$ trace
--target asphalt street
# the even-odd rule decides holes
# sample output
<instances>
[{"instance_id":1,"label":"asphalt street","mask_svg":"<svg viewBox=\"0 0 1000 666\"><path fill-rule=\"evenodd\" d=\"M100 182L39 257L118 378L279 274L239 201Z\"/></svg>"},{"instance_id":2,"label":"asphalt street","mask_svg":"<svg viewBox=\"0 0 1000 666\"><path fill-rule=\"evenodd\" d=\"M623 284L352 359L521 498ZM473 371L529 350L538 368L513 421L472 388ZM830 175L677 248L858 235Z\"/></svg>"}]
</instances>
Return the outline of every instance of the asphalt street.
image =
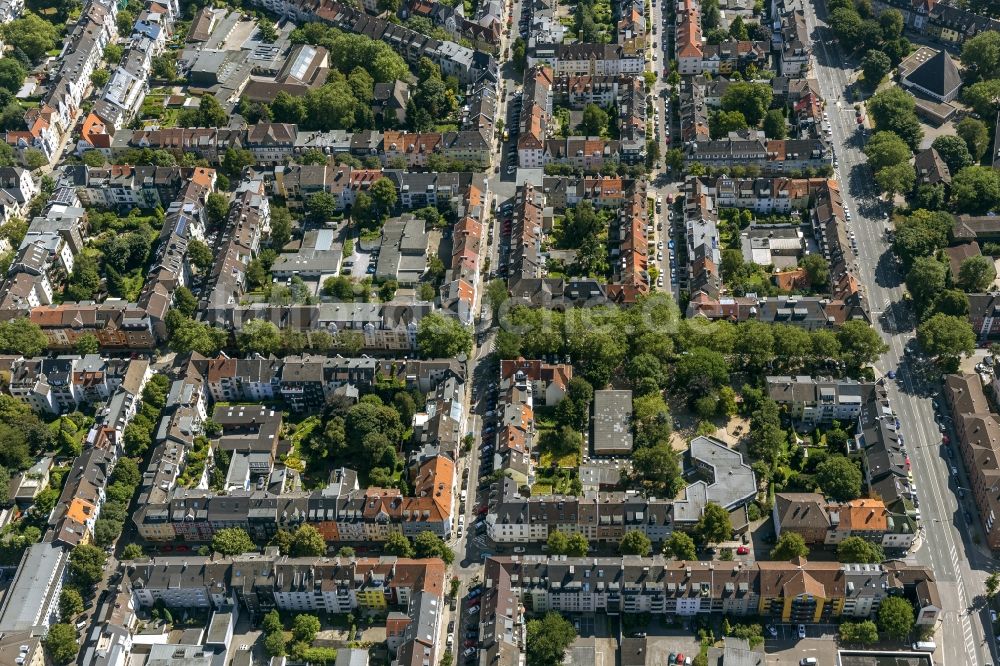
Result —
<instances>
[{"instance_id":1,"label":"asphalt street","mask_svg":"<svg viewBox=\"0 0 1000 666\"><path fill-rule=\"evenodd\" d=\"M971 500L963 507L956 494L960 480L952 476L932 404L933 394L939 390L939 377L928 377L924 368L910 361L904 351L907 342L914 337L914 320L904 300L904 287L892 255L883 218L887 206L878 200L871 171L861 150L863 143L847 93L856 73L844 65L847 59L824 26L825 3L805 3L807 24L814 43L815 77L825 98L839 163L836 176L842 185L844 203L854 217L850 226L857 238L858 272L877 328L890 349L875 366L880 375L896 370L897 381L887 381L890 401L899 419L920 501L922 545L910 558L934 569L944 606L935 663L975 666L995 663L993 634L983 602L984 582L993 564L986 549L973 543L980 524ZM964 510L973 515L971 524L964 519Z\"/></svg>"}]
</instances>

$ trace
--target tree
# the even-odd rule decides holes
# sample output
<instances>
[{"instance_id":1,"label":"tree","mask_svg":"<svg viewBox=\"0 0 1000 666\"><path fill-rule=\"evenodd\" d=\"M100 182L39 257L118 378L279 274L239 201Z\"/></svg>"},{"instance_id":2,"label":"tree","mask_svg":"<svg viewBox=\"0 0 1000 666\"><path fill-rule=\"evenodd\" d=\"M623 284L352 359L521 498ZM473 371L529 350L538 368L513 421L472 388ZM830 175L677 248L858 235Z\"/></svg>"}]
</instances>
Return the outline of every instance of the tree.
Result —
<instances>
[{"instance_id":1,"label":"tree","mask_svg":"<svg viewBox=\"0 0 1000 666\"><path fill-rule=\"evenodd\" d=\"M293 620L292 629L293 639L297 641L308 643L312 643L321 628L321 624L319 620L316 616L308 614L297 614Z\"/></svg>"},{"instance_id":2,"label":"tree","mask_svg":"<svg viewBox=\"0 0 1000 666\"><path fill-rule=\"evenodd\" d=\"M426 358L453 358L461 354L469 355L472 348L472 336L470 331L455 318L435 312L424 316L418 325L417 334L417 343L421 353Z\"/></svg>"},{"instance_id":3,"label":"tree","mask_svg":"<svg viewBox=\"0 0 1000 666\"><path fill-rule=\"evenodd\" d=\"M59 30L56 26L30 11L25 11L22 17L6 24L0 28L0 34L6 44L14 45L33 62L39 62L50 51L55 48L59 35Z\"/></svg>"},{"instance_id":4,"label":"tree","mask_svg":"<svg viewBox=\"0 0 1000 666\"><path fill-rule=\"evenodd\" d=\"M321 191L313 194L306 200L305 207L308 216L313 222L321 223L333 217L336 212L337 206L337 201L332 195L325 191Z\"/></svg>"},{"instance_id":5,"label":"tree","mask_svg":"<svg viewBox=\"0 0 1000 666\"><path fill-rule=\"evenodd\" d=\"M890 131L879 131L874 133L865 146L864 151L868 158L869 164L874 171L903 162L908 162L912 155L910 148L899 136Z\"/></svg>"},{"instance_id":6,"label":"tree","mask_svg":"<svg viewBox=\"0 0 1000 666\"><path fill-rule=\"evenodd\" d=\"M12 93L19 91L27 74L26 70L19 60L9 57L0 58L0 87Z\"/></svg>"},{"instance_id":7,"label":"tree","mask_svg":"<svg viewBox=\"0 0 1000 666\"><path fill-rule=\"evenodd\" d=\"M770 554L771 560L788 561L800 557L807 557L809 553L809 549L802 535L796 532L788 530L783 530Z\"/></svg>"},{"instance_id":8,"label":"tree","mask_svg":"<svg viewBox=\"0 0 1000 666\"><path fill-rule=\"evenodd\" d=\"M103 570L106 560L106 555L103 549L89 544L82 544L74 547L70 554L68 570L70 582L82 589L88 589L100 581L103 576Z\"/></svg>"},{"instance_id":9,"label":"tree","mask_svg":"<svg viewBox=\"0 0 1000 666\"><path fill-rule=\"evenodd\" d=\"M947 164L948 168L951 173L956 173L967 166L971 166L974 162L973 158L964 139L958 136L948 135L943 135L936 138L932 144L932 148L937 151L943 161Z\"/></svg>"},{"instance_id":10,"label":"tree","mask_svg":"<svg viewBox=\"0 0 1000 666\"><path fill-rule=\"evenodd\" d=\"M855 499L861 495L862 475L857 465L845 456L835 455L829 457L817 466L815 480L827 495L838 501L846 501Z\"/></svg>"},{"instance_id":11,"label":"tree","mask_svg":"<svg viewBox=\"0 0 1000 666\"><path fill-rule=\"evenodd\" d=\"M74 346L77 353L81 355L94 354L98 353L100 349L99 339L95 335L87 333L79 338Z\"/></svg>"},{"instance_id":12,"label":"tree","mask_svg":"<svg viewBox=\"0 0 1000 666\"><path fill-rule=\"evenodd\" d=\"M213 327L207 323L196 322L177 311L177 316L173 317L168 312L169 346L174 352L182 354L194 351L206 356L215 356L228 342L228 333L223 329Z\"/></svg>"},{"instance_id":13,"label":"tree","mask_svg":"<svg viewBox=\"0 0 1000 666\"><path fill-rule=\"evenodd\" d=\"M213 536L211 543L212 550L223 555L232 556L256 550L256 548L247 532L240 528L224 528L217 531Z\"/></svg>"},{"instance_id":14,"label":"tree","mask_svg":"<svg viewBox=\"0 0 1000 666\"><path fill-rule=\"evenodd\" d=\"M839 625L840 640L844 643L850 643L873 644L878 642L879 638L877 625L871 619L858 622L844 622Z\"/></svg>"},{"instance_id":15,"label":"tree","mask_svg":"<svg viewBox=\"0 0 1000 666\"><path fill-rule=\"evenodd\" d=\"M965 259L961 264L957 281L958 286L967 292L987 292L997 276L993 260L985 256L978 255Z\"/></svg>"},{"instance_id":16,"label":"tree","mask_svg":"<svg viewBox=\"0 0 1000 666\"><path fill-rule=\"evenodd\" d=\"M934 301L933 307L934 311L957 317L967 317L970 311L969 300L965 293L956 289L948 289L941 292Z\"/></svg>"},{"instance_id":17,"label":"tree","mask_svg":"<svg viewBox=\"0 0 1000 666\"><path fill-rule=\"evenodd\" d=\"M773 94L771 83L762 83L738 81L731 84L722 95L721 104L724 111L740 111L750 126L757 126L763 119L772 102Z\"/></svg>"},{"instance_id":18,"label":"tree","mask_svg":"<svg viewBox=\"0 0 1000 666\"><path fill-rule=\"evenodd\" d=\"M198 301L190 289L182 285L175 290L174 295L174 307L178 309L184 317L193 317L197 310L198 305Z\"/></svg>"},{"instance_id":19,"label":"tree","mask_svg":"<svg viewBox=\"0 0 1000 666\"><path fill-rule=\"evenodd\" d=\"M72 587L64 587L61 592L59 602L59 615L61 620L70 624L84 609L84 605L82 597L79 591Z\"/></svg>"},{"instance_id":20,"label":"tree","mask_svg":"<svg viewBox=\"0 0 1000 666\"><path fill-rule=\"evenodd\" d=\"M923 135L919 120L915 112L915 101L912 95L898 87L890 87L876 93L867 103L867 108L877 127L894 132L901 138L914 150L918 148Z\"/></svg>"},{"instance_id":21,"label":"tree","mask_svg":"<svg viewBox=\"0 0 1000 666\"><path fill-rule=\"evenodd\" d=\"M889 348L882 340L875 329L869 324L861 320L852 320L844 323L838 331L837 336L841 349L842 358L850 367L859 368L867 364L872 363Z\"/></svg>"},{"instance_id":22,"label":"tree","mask_svg":"<svg viewBox=\"0 0 1000 666\"><path fill-rule=\"evenodd\" d=\"M897 39L902 35L904 24L904 20L900 11L895 9L885 9L879 15L879 22L882 28L883 36L884 40L890 40Z\"/></svg>"},{"instance_id":23,"label":"tree","mask_svg":"<svg viewBox=\"0 0 1000 666\"><path fill-rule=\"evenodd\" d=\"M776 109L772 109L766 112L763 122L763 129L767 137L773 139L785 139L787 134L785 118L781 111Z\"/></svg>"},{"instance_id":24,"label":"tree","mask_svg":"<svg viewBox=\"0 0 1000 666\"><path fill-rule=\"evenodd\" d=\"M280 657L285 655L286 651L286 640L282 631L277 631L266 634L263 645L267 654L273 657Z\"/></svg>"},{"instance_id":25,"label":"tree","mask_svg":"<svg viewBox=\"0 0 1000 666\"><path fill-rule=\"evenodd\" d=\"M380 217L390 214L396 205L398 197L396 189L391 179L383 177L373 183L369 191L375 213Z\"/></svg>"},{"instance_id":26,"label":"tree","mask_svg":"<svg viewBox=\"0 0 1000 666\"><path fill-rule=\"evenodd\" d=\"M962 64L972 70L979 79L1000 79L1000 34L996 31L984 31L964 42L961 55Z\"/></svg>"},{"instance_id":27,"label":"tree","mask_svg":"<svg viewBox=\"0 0 1000 666\"><path fill-rule=\"evenodd\" d=\"M107 84L111 77L110 72L106 69L100 68L102 69L95 69L91 74L91 82L95 90L103 89Z\"/></svg>"},{"instance_id":28,"label":"tree","mask_svg":"<svg viewBox=\"0 0 1000 666\"><path fill-rule=\"evenodd\" d=\"M893 245L893 250L900 258L905 266L911 266L916 257L930 255L947 245L954 223L954 219L951 214L943 211L931 211L923 209L917 209L910 216L902 220L897 220L895 226L896 230Z\"/></svg>"},{"instance_id":29,"label":"tree","mask_svg":"<svg viewBox=\"0 0 1000 666\"><path fill-rule=\"evenodd\" d=\"M656 494L672 497L678 492L682 486L681 470L677 455L668 442L664 440L651 446L644 446L633 451L633 472L649 486L650 491Z\"/></svg>"},{"instance_id":30,"label":"tree","mask_svg":"<svg viewBox=\"0 0 1000 666\"><path fill-rule=\"evenodd\" d=\"M729 378L728 367L724 356L717 352L701 347L690 350L675 363L674 373L675 387L685 387L690 391L689 396L699 397L728 382Z\"/></svg>"},{"instance_id":31,"label":"tree","mask_svg":"<svg viewBox=\"0 0 1000 666\"><path fill-rule=\"evenodd\" d=\"M964 88L963 95L965 103L972 107L975 112L985 119L995 118L1000 105L1000 79L991 79L978 82Z\"/></svg>"},{"instance_id":32,"label":"tree","mask_svg":"<svg viewBox=\"0 0 1000 666\"><path fill-rule=\"evenodd\" d=\"M647 556L651 552L652 548L651 542L645 533L639 530L630 530L624 534L620 542L620 551L622 555L637 555L643 557Z\"/></svg>"},{"instance_id":33,"label":"tree","mask_svg":"<svg viewBox=\"0 0 1000 666\"><path fill-rule=\"evenodd\" d=\"M132 543L128 543L122 551L122 558L120 559L127 561L137 559L143 557L143 552L140 545Z\"/></svg>"},{"instance_id":34,"label":"tree","mask_svg":"<svg viewBox=\"0 0 1000 666\"><path fill-rule=\"evenodd\" d=\"M400 532L390 532L383 549L386 554L404 558L412 558L414 555L414 550L408 538Z\"/></svg>"},{"instance_id":35,"label":"tree","mask_svg":"<svg viewBox=\"0 0 1000 666\"><path fill-rule=\"evenodd\" d=\"M718 111L710 115L709 121L710 131L712 139L720 139L728 136L730 132L746 129L748 127L747 120L741 112L737 111Z\"/></svg>"},{"instance_id":36,"label":"tree","mask_svg":"<svg viewBox=\"0 0 1000 666\"><path fill-rule=\"evenodd\" d=\"M990 573L986 580L987 599L994 600L1000 590L1000 573L994 571Z\"/></svg>"},{"instance_id":37,"label":"tree","mask_svg":"<svg viewBox=\"0 0 1000 666\"><path fill-rule=\"evenodd\" d=\"M1000 173L991 167L981 166L970 166L960 170L952 179L952 191L959 212L963 212L971 214L982 214L995 209L1000 202Z\"/></svg>"},{"instance_id":38,"label":"tree","mask_svg":"<svg viewBox=\"0 0 1000 666\"><path fill-rule=\"evenodd\" d=\"M882 547L863 538L856 536L852 536L844 539L837 547L837 557L839 562L844 563L860 563L877 564L885 561L885 555Z\"/></svg>"},{"instance_id":39,"label":"tree","mask_svg":"<svg viewBox=\"0 0 1000 666\"><path fill-rule=\"evenodd\" d=\"M881 169L875 174L875 180L881 191L885 192L891 202L897 193L908 193L913 189L916 179L916 175L915 168L908 163L902 163L891 166L888 166Z\"/></svg>"},{"instance_id":40,"label":"tree","mask_svg":"<svg viewBox=\"0 0 1000 666\"><path fill-rule=\"evenodd\" d=\"M969 356L974 352L976 338L971 326L966 318L960 318L941 313L937 313L920 324L917 329L917 340L923 350L929 355L940 360L943 365L957 367L958 361L961 355Z\"/></svg>"},{"instance_id":41,"label":"tree","mask_svg":"<svg viewBox=\"0 0 1000 666\"><path fill-rule=\"evenodd\" d=\"M990 138L988 129L983 121L970 117L965 117L956 126L956 134L965 141L967 148L973 159L973 163L978 163L989 146Z\"/></svg>"},{"instance_id":42,"label":"tree","mask_svg":"<svg viewBox=\"0 0 1000 666\"><path fill-rule=\"evenodd\" d=\"M43 640L43 644L53 662L60 665L69 663L75 659L80 647L77 640L76 631L73 625L68 623L53 624Z\"/></svg>"},{"instance_id":43,"label":"tree","mask_svg":"<svg viewBox=\"0 0 1000 666\"><path fill-rule=\"evenodd\" d=\"M703 543L717 543L729 540L732 535L732 525L728 512L721 506L709 500L706 505L696 527L697 532Z\"/></svg>"},{"instance_id":44,"label":"tree","mask_svg":"<svg viewBox=\"0 0 1000 666\"><path fill-rule=\"evenodd\" d=\"M572 623L560 614L555 612L549 612L540 620L531 620L527 623L526 632L526 654L528 666L558 666L562 664L566 648L575 640L577 635Z\"/></svg>"},{"instance_id":45,"label":"tree","mask_svg":"<svg viewBox=\"0 0 1000 666\"><path fill-rule=\"evenodd\" d=\"M263 319L252 319L244 324L241 330L237 333L236 340L241 353L245 354L258 353L266 356L280 352L282 342L280 331L273 322Z\"/></svg>"},{"instance_id":46,"label":"tree","mask_svg":"<svg viewBox=\"0 0 1000 666\"><path fill-rule=\"evenodd\" d=\"M436 534L428 529L417 534L413 541L416 557L421 559L437 557L443 560L446 565L450 565L454 560L454 553L448 545Z\"/></svg>"},{"instance_id":47,"label":"tree","mask_svg":"<svg viewBox=\"0 0 1000 666\"><path fill-rule=\"evenodd\" d=\"M946 288L947 268L945 264L932 257L917 257L906 277L906 284L918 308L922 310L929 306L940 292Z\"/></svg>"},{"instance_id":48,"label":"tree","mask_svg":"<svg viewBox=\"0 0 1000 666\"><path fill-rule=\"evenodd\" d=\"M675 529L667 540L664 546L664 553L669 555L672 554L676 559L684 561L691 561L697 559L697 553L695 543L687 533Z\"/></svg>"},{"instance_id":49,"label":"tree","mask_svg":"<svg viewBox=\"0 0 1000 666\"><path fill-rule=\"evenodd\" d=\"M193 237L189 242L187 250L189 261L197 267L200 271L205 272L209 270L214 262L214 256L212 251L205 242Z\"/></svg>"},{"instance_id":50,"label":"tree","mask_svg":"<svg viewBox=\"0 0 1000 666\"><path fill-rule=\"evenodd\" d=\"M800 263L806 274L813 288L818 290L825 289L829 283L829 263L822 254L816 253L810 253L805 256Z\"/></svg>"},{"instance_id":51,"label":"tree","mask_svg":"<svg viewBox=\"0 0 1000 666\"><path fill-rule=\"evenodd\" d=\"M865 82L872 89L876 88L879 84L890 71L892 67L892 63L888 55L880 51L874 50L869 50L862 61L862 66Z\"/></svg>"},{"instance_id":52,"label":"tree","mask_svg":"<svg viewBox=\"0 0 1000 666\"><path fill-rule=\"evenodd\" d=\"M895 640L905 640L912 630L914 623L914 611L909 601L902 597L896 596L889 596L882 601L877 614L877 623L880 630Z\"/></svg>"},{"instance_id":53,"label":"tree","mask_svg":"<svg viewBox=\"0 0 1000 666\"><path fill-rule=\"evenodd\" d=\"M256 159L253 154L249 150L233 148L227 148L223 156L222 165L224 171L232 177L237 177L241 175L244 168L252 166L256 164ZM213 99L215 97L207 96ZM224 120L222 124L226 124Z\"/></svg>"},{"instance_id":54,"label":"tree","mask_svg":"<svg viewBox=\"0 0 1000 666\"><path fill-rule=\"evenodd\" d=\"M292 220L291 215L286 207L279 206L272 206L271 209L270 235L269 242L272 248L279 251L291 240Z\"/></svg>"},{"instance_id":55,"label":"tree","mask_svg":"<svg viewBox=\"0 0 1000 666\"><path fill-rule=\"evenodd\" d=\"M580 126L583 133L588 136L601 136L607 132L609 118L608 113L599 106L592 103L586 105L583 112L581 126Z\"/></svg>"},{"instance_id":56,"label":"tree","mask_svg":"<svg viewBox=\"0 0 1000 666\"><path fill-rule=\"evenodd\" d=\"M22 160L26 168L32 171L35 171L49 164L48 159L40 150L33 148L26 148L22 153Z\"/></svg>"},{"instance_id":57,"label":"tree","mask_svg":"<svg viewBox=\"0 0 1000 666\"><path fill-rule=\"evenodd\" d=\"M290 553L292 557L318 557L326 554L327 549L325 540L319 531L314 527L307 524L303 524L298 527L292 537L290 549Z\"/></svg>"}]
</instances>

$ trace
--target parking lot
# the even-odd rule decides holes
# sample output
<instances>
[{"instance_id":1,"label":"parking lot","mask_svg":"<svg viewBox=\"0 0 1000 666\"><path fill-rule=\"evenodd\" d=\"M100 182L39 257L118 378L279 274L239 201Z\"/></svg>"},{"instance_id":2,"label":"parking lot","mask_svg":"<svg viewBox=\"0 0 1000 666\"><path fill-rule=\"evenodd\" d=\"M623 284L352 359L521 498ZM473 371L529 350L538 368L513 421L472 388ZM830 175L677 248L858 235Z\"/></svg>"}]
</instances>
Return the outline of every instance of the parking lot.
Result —
<instances>
[{"instance_id":1,"label":"parking lot","mask_svg":"<svg viewBox=\"0 0 1000 666\"><path fill-rule=\"evenodd\" d=\"M837 644L831 636L827 638L807 638L802 640L794 639L782 639L766 640L765 647L768 657L767 663L771 666L799 666L802 659L812 657L817 659L817 666L836 666Z\"/></svg>"}]
</instances>

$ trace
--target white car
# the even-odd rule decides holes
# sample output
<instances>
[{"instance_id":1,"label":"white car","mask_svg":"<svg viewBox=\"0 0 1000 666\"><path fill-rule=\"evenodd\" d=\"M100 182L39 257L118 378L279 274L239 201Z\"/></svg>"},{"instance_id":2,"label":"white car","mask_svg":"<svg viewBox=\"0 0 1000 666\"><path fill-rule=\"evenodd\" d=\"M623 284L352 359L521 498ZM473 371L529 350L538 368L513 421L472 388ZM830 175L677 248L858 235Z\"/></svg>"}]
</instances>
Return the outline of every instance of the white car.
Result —
<instances>
[{"instance_id":1,"label":"white car","mask_svg":"<svg viewBox=\"0 0 1000 666\"><path fill-rule=\"evenodd\" d=\"M806 629L804 624L797 624L797 634L799 639L804 639L806 636Z\"/></svg>"}]
</instances>

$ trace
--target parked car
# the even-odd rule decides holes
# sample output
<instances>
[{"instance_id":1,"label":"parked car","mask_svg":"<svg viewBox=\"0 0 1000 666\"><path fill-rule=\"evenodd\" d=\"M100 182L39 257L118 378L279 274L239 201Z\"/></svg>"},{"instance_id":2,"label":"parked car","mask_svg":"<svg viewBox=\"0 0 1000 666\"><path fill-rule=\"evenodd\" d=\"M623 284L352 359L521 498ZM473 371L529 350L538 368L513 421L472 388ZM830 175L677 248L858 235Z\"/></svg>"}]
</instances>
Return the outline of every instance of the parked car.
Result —
<instances>
[{"instance_id":1,"label":"parked car","mask_svg":"<svg viewBox=\"0 0 1000 666\"><path fill-rule=\"evenodd\" d=\"M806 638L806 629L804 624L797 624L797 634L799 639L803 639Z\"/></svg>"},{"instance_id":2,"label":"parked car","mask_svg":"<svg viewBox=\"0 0 1000 666\"><path fill-rule=\"evenodd\" d=\"M480 610L480 606L476 605L471 607L467 610L467 614L470 616L476 615L479 611Z\"/></svg>"}]
</instances>

